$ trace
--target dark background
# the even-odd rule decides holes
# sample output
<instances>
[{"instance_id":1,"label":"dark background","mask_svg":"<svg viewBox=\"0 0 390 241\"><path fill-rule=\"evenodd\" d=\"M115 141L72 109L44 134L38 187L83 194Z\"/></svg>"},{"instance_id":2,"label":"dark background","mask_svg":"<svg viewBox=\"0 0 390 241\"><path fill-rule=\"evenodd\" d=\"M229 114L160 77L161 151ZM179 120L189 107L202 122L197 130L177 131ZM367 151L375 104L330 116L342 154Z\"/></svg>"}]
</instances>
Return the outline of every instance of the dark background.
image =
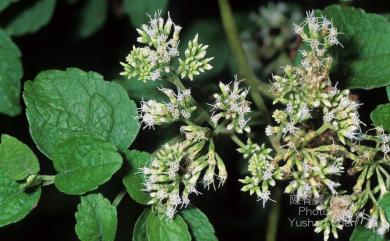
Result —
<instances>
[{"instance_id":1,"label":"dark background","mask_svg":"<svg viewBox=\"0 0 390 241\"><path fill-rule=\"evenodd\" d=\"M24 72L23 81L33 79L40 71L48 69L64 69L68 67L76 67L86 70L92 70L100 73L108 80L118 78L121 67L119 62L124 60L135 40L136 33L127 16L120 13L119 1L111 1L111 11L108 20L102 29L91 37L80 40L76 39L73 32L77 24L77 11L83 1L71 6L64 1L59 0L53 17L49 24L36 33L13 39L21 50ZM239 191L241 186L237 179L242 177L240 159L236 152L234 144L221 138L217 143L218 152L222 153L228 169L229 178L224 187L216 191L204 191L202 196L192 197L193 204L205 212L214 226L218 237L221 241L236 240L251 241L264 239L268 212L273 203L267 203L265 210L255 198ZM43 187L42 195L38 205L28 216L19 222L0 229L0 241L49 240L67 241L78 240L74 231L75 220L74 216L79 200L79 196L67 196L57 191L54 186ZM171 0L168 8L174 21L185 29L198 19L209 17L219 19L217 0ZM24 113L13 118L0 114L0 132L12 135L28 144L40 158L41 174L55 174L51 162L38 151L29 134L27 121ZM296 217L298 213L298 207L288 206L289 196L284 196L278 228L278 240L322 240L322 235L315 234L312 228L291 228L288 219ZM126 196L118 208L119 222L116 241L130 240L134 224L144 207L136 203ZM361 114L365 123L369 123L368 113L378 104L387 102L384 89L369 91L355 91L363 105ZM111 200L122 190L121 178L126 170L122 170L115 175L111 181L97 189ZM156 143L155 139L159 132L141 131L132 148L153 151ZM257 11L258 7L267 3L267 1L239 0L230 2L234 12L246 13ZM385 1L358 1L350 5L359 6L369 12L385 13L390 10ZM322 8L338 1L294 1L306 10ZM230 70L226 69L209 81L215 81L232 78ZM339 240L348 240L351 230L341 231ZM305 219L304 215L298 218Z\"/></svg>"}]
</instances>

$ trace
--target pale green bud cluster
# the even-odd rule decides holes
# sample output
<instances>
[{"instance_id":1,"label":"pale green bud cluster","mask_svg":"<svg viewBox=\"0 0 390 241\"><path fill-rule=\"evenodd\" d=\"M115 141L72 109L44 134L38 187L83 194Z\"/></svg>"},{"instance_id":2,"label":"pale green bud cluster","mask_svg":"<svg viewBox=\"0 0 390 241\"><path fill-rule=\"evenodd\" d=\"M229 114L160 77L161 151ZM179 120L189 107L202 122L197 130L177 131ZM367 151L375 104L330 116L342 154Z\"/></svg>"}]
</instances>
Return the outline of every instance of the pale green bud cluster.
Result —
<instances>
[{"instance_id":1,"label":"pale green bud cluster","mask_svg":"<svg viewBox=\"0 0 390 241\"><path fill-rule=\"evenodd\" d=\"M168 98L170 102L166 103L163 103L153 100L146 101L141 103L140 112L140 117L143 124L147 127L153 128L155 125L159 125L173 122L181 118L185 119L189 119L192 113L197 107L192 105L191 97L191 93L190 89L178 90L176 95L173 90L166 88L160 88L159 90L165 94Z\"/></svg>"},{"instance_id":2,"label":"pale green bud cluster","mask_svg":"<svg viewBox=\"0 0 390 241\"><path fill-rule=\"evenodd\" d=\"M148 204L154 204L160 212L164 212L168 219L172 219L179 208L186 206L190 203L189 195L192 193L197 194L201 193L197 189L198 182L202 182L204 187L215 186L215 179L219 178L219 185L223 184L227 177L227 173L224 163L215 150L213 141L208 139L208 129L193 125L184 126L180 129L185 135L186 139L182 142L171 145L167 144L162 147L154 156L152 161L149 166L143 168L143 172L146 178L145 189L150 195L151 199Z\"/></svg>"},{"instance_id":3,"label":"pale green bud cluster","mask_svg":"<svg viewBox=\"0 0 390 241\"><path fill-rule=\"evenodd\" d=\"M266 148L264 143L260 146L254 143L248 138L247 145L237 150L244 155L242 156L249 161L248 170L251 176L246 176L245 179L238 180L244 184L242 191L249 191L250 195L255 193L260 201L261 199L264 206L267 201L270 200L270 195L269 186L273 186L276 184L275 180L282 180L282 173L279 167L272 162L273 158L270 154L273 150L269 148Z\"/></svg>"},{"instance_id":4,"label":"pale green bud cluster","mask_svg":"<svg viewBox=\"0 0 390 241\"><path fill-rule=\"evenodd\" d=\"M188 77L192 80L193 76L198 74L213 67L209 63L213 58L205 58L207 46L198 43L198 39L197 34L193 40L189 42L188 48L185 52L185 56L184 60L178 58L180 54L178 49L181 27L174 24L169 15L166 21L160 16L161 12L157 12L150 19L149 25L143 24L137 31L139 35L137 39L138 42L145 45L144 47L134 47L126 59L126 63L121 63L125 70L120 74L130 78L137 78L144 81L153 81L160 80L165 75L171 74L172 72L181 74L182 78Z\"/></svg>"},{"instance_id":5,"label":"pale green bud cluster","mask_svg":"<svg viewBox=\"0 0 390 241\"><path fill-rule=\"evenodd\" d=\"M220 81L219 86L221 93L217 93L213 95L215 101L212 105L213 114L211 118L214 124L217 125L221 119L225 120L228 123L226 128L229 130L233 130L239 133L243 133L243 131L250 132L250 128L247 124L249 120L247 116L251 111L250 106L250 102L246 100L247 96L249 92L248 89L242 88L240 86L240 81L236 80L228 84L221 83Z\"/></svg>"},{"instance_id":6,"label":"pale green bud cluster","mask_svg":"<svg viewBox=\"0 0 390 241\"><path fill-rule=\"evenodd\" d=\"M179 65L178 72L182 78L188 77L191 81L195 75L198 75L206 70L212 69L212 67L209 63L214 57L209 58L205 58L206 54L206 50L208 47L208 45L198 44L198 35L197 33L193 40L189 41L188 46L185 52L185 60L179 59Z\"/></svg>"}]
</instances>

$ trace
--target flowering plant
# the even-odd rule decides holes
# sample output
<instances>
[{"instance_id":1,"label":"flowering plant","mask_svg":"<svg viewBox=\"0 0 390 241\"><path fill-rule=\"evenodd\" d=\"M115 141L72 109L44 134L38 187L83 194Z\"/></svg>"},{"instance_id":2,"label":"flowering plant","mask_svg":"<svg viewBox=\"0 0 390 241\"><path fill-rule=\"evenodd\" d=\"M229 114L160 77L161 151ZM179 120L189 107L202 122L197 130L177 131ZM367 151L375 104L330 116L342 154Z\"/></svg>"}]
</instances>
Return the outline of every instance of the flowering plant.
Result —
<instances>
[{"instance_id":1,"label":"flowering plant","mask_svg":"<svg viewBox=\"0 0 390 241\"><path fill-rule=\"evenodd\" d=\"M41 71L35 78L24 82L22 96L26 109L19 106L22 72L21 52L11 37L33 32L46 24L55 8L55 0L38 0L24 5L14 5L24 10L23 14L14 16L12 7L0 33L0 57L3 61L0 67L0 113L15 117L24 109L29 130L27 138L20 137L15 129L2 131L15 135L2 134L0 146L0 227L8 227L31 216L47 186L52 186L66 195L80 197L75 214L75 235L82 241L99 240L112 241L121 235L121 217L129 207L140 213L133 221L132 241L178 240L182 241L229 240L232 232L224 226L227 222L256 233L239 233L239 239L257 239L262 235L257 226L264 210L270 210L266 231L266 241L275 241L284 232L276 232L283 222L300 227L292 217L281 219L280 210L299 206L299 216L304 212L312 232L319 233L319 239L342 238L352 230L350 241L385 240L390 227L390 127L389 123L390 104L379 105L370 113L371 122L366 115L370 108L362 90L386 86L389 94L388 63L390 28L387 18L352 7L329 6L322 10L308 10L304 19L300 8L286 3L271 4L261 7L258 14L250 14L249 21L256 24L255 28L238 29L228 0L217 0L222 22L207 20L207 32L187 30L185 23L181 28L166 9L166 0L151 5L139 0L125 0L121 3L112 3L113 15L120 18L125 10L136 29L136 44L126 46L127 56L122 55L114 73L121 80L107 81L98 73L74 68ZM82 21L74 39L91 38L104 24L111 1L87 0L80 14L95 18ZM221 81L216 81L215 73L222 72L230 64L234 77L219 76ZM237 215L231 210L249 209L252 215ZM0 11L8 11L11 1L0 3ZM209 32L219 36L220 40L206 41ZM271 77L270 83L258 79ZM33 149L24 143L36 143ZM223 27L226 36L217 32ZM128 196L129 205L122 205ZM282 196L288 196L289 206ZM215 217L223 216L223 222Z\"/></svg>"}]
</instances>

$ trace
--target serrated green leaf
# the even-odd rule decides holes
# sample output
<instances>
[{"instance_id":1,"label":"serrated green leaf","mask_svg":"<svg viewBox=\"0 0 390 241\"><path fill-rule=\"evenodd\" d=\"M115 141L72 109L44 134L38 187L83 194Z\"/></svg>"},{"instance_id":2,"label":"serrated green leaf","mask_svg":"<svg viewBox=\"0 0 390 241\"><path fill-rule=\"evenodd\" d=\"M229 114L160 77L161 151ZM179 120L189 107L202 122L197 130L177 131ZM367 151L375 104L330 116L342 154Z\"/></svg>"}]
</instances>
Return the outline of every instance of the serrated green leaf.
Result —
<instances>
[{"instance_id":1,"label":"serrated green leaf","mask_svg":"<svg viewBox=\"0 0 390 241\"><path fill-rule=\"evenodd\" d=\"M61 191L65 193L79 195L95 189L100 185L108 181L111 177L121 166L122 162L122 158L120 154L116 152L116 148L110 143L101 140L88 137L75 137L67 140L56 147L53 156L53 164L58 173L55 177L54 182L55 186Z\"/></svg>"},{"instance_id":2,"label":"serrated green leaf","mask_svg":"<svg viewBox=\"0 0 390 241\"><path fill-rule=\"evenodd\" d=\"M201 43L209 46L207 49L207 57L215 57L210 63L213 67L213 69L206 71L200 75L204 78L210 77L223 70L223 68L230 64L231 55L228 44L226 40L225 33L223 27L218 19L203 19L194 23L185 31L181 40L181 44L179 45L180 51L182 55L187 47L187 43L194 38L197 33L199 36L199 43Z\"/></svg>"},{"instance_id":3,"label":"serrated green leaf","mask_svg":"<svg viewBox=\"0 0 390 241\"><path fill-rule=\"evenodd\" d=\"M140 169L146 166L150 163L152 156L148 153L135 150L125 152L125 157L131 168L128 174L123 178L123 183L132 199L141 204L146 205L150 199L150 196L146 192L142 191L144 188L145 178Z\"/></svg>"},{"instance_id":4,"label":"serrated green leaf","mask_svg":"<svg viewBox=\"0 0 390 241\"><path fill-rule=\"evenodd\" d=\"M148 239L150 241L191 241L191 236L188 229L187 225L183 218L179 215L175 215L174 219L170 220L165 217L162 217L161 214L155 214L152 212L150 212L147 219L146 227Z\"/></svg>"},{"instance_id":5,"label":"serrated green leaf","mask_svg":"<svg viewBox=\"0 0 390 241\"><path fill-rule=\"evenodd\" d=\"M76 225L75 229L77 235L81 241L111 241L115 240L116 231L117 227L117 212L115 207L105 198L100 194L91 194L87 196L82 197L76 213Z\"/></svg>"},{"instance_id":6,"label":"serrated green leaf","mask_svg":"<svg viewBox=\"0 0 390 241\"><path fill-rule=\"evenodd\" d=\"M0 30L0 93L0 113L3 113L12 116L18 115L21 111L19 100L21 86L20 82L23 74L22 64L20 58L21 54L18 48L12 41L8 35L1 29Z\"/></svg>"},{"instance_id":7,"label":"serrated green leaf","mask_svg":"<svg viewBox=\"0 0 390 241\"><path fill-rule=\"evenodd\" d=\"M130 100L126 92L119 84L105 81L103 80L102 76L94 72L87 72L74 68L70 68L65 71L51 70L42 72L35 78L34 82L29 81L25 83L24 92L24 99L27 107L26 112L30 127L31 134L35 142L41 151L50 158L52 156L54 147L69 138L80 136L88 136L108 141L113 144L120 150L126 150L134 140L139 130L137 108L134 102Z\"/></svg>"},{"instance_id":8,"label":"serrated green leaf","mask_svg":"<svg viewBox=\"0 0 390 241\"><path fill-rule=\"evenodd\" d=\"M350 241L385 241L382 236L381 236L377 234L372 230L364 228L365 227L358 225L360 226L355 227L352 234L350 238Z\"/></svg>"},{"instance_id":9,"label":"serrated green leaf","mask_svg":"<svg viewBox=\"0 0 390 241\"><path fill-rule=\"evenodd\" d=\"M106 22L108 10L108 0L88 0L85 4L81 10L79 14L79 22L77 30L77 36L81 38L87 37L93 34L101 28L104 24Z\"/></svg>"},{"instance_id":10,"label":"serrated green leaf","mask_svg":"<svg viewBox=\"0 0 390 241\"><path fill-rule=\"evenodd\" d=\"M125 12L128 14L133 26L138 27L142 24L144 24L148 23L150 19L147 15L147 14L152 15L156 12L161 10L163 14L164 13L168 3L168 0L146 0L148 1L142 0L124 0L123 3Z\"/></svg>"},{"instance_id":11,"label":"serrated green leaf","mask_svg":"<svg viewBox=\"0 0 390 241\"><path fill-rule=\"evenodd\" d=\"M193 241L218 241L217 237L215 235L215 231L213 227L209 221L206 215L200 210L199 209L194 207L190 207L185 209L180 212L180 214L186 222L189 228L191 234L193 238Z\"/></svg>"},{"instance_id":12,"label":"serrated green leaf","mask_svg":"<svg viewBox=\"0 0 390 241\"><path fill-rule=\"evenodd\" d=\"M363 10L350 7L331 6L324 9L323 13L326 17L332 20L338 31L342 33L339 37L340 42L346 47L344 49L340 48L335 49L338 59L336 67L345 79L344 85L349 88L358 88L369 89L384 86L390 84L390 54L390 25L388 21L385 17L375 14L371 14L367 13Z\"/></svg>"},{"instance_id":13,"label":"serrated green leaf","mask_svg":"<svg viewBox=\"0 0 390 241\"><path fill-rule=\"evenodd\" d=\"M50 20L53 14L56 2L56 0L37 0L31 7L21 12L6 26L6 30L9 34L14 36L18 36L30 33L34 33L47 24Z\"/></svg>"},{"instance_id":14,"label":"serrated green leaf","mask_svg":"<svg viewBox=\"0 0 390 241\"><path fill-rule=\"evenodd\" d=\"M375 110L371 112L370 116L372 121L373 121L374 125L378 126L382 126L386 131L390 131L390 104L383 104L385 105L381 105L377 106Z\"/></svg>"},{"instance_id":15,"label":"serrated green leaf","mask_svg":"<svg viewBox=\"0 0 390 241\"><path fill-rule=\"evenodd\" d=\"M0 227L16 222L24 218L37 204L40 197L41 192L41 188L36 188L27 192L22 189L18 183L0 172Z\"/></svg>"},{"instance_id":16,"label":"serrated green leaf","mask_svg":"<svg viewBox=\"0 0 390 241\"><path fill-rule=\"evenodd\" d=\"M146 231L146 222L150 212L151 212L150 208L146 208L141 214L137 220L135 224L133 232L132 241L148 241L148 239Z\"/></svg>"},{"instance_id":17,"label":"serrated green leaf","mask_svg":"<svg viewBox=\"0 0 390 241\"><path fill-rule=\"evenodd\" d=\"M1 135L0 154L0 171L7 176L16 181L25 179L32 174L36 174L40 171L39 163L38 159L29 147L17 139L11 136L3 134Z\"/></svg>"}]
</instances>

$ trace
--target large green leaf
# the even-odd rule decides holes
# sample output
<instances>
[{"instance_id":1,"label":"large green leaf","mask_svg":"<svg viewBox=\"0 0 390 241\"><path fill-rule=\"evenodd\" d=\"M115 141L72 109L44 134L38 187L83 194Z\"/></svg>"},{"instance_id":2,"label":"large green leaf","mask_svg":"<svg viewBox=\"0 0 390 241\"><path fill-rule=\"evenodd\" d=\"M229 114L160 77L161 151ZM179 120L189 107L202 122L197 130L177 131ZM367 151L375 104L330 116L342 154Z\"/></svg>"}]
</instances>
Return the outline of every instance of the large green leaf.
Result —
<instances>
[{"instance_id":1,"label":"large green leaf","mask_svg":"<svg viewBox=\"0 0 390 241\"><path fill-rule=\"evenodd\" d=\"M134 150L130 151L126 151L125 154L127 162L130 164L130 170L128 174L124 177L123 182L128 192L132 199L141 204L146 205L149 200L150 200L150 196L146 192L142 191L145 187L144 185L145 181L145 177L142 173L141 168L146 166L149 164L152 157L149 153Z\"/></svg>"},{"instance_id":2,"label":"large green leaf","mask_svg":"<svg viewBox=\"0 0 390 241\"><path fill-rule=\"evenodd\" d=\"M381 105L377 106L375 110L371 112L371 116L370 114L371 119L376 126L382 126L385 130L390 131L390 104L383 104L385 105Z\"/></svg>"},{"instance_id":3,"label":"large green leaf","mask_svg":"<svg viewBox=\"0 0 390 241\"><path fill-rule=\"evenodd\" d=\"M146 225L147 219L151 211L150 208L146 208L137 220L135 224L133 232L132 241L148 241L148 239L146 231Z\"/></svg>"},{"instance_id":4,"label":"large green leaf","mask_svg":"<svg viewBox=\"0 0 390 241\"><path fill-rule=\"evenodd\" d=\"M197 208L193 207L190 207L180 212L180 214L186 222L188 226L194 241L218 241L217 237L215 235L215 231L213 227L209 221L207 217L202 211Z\"/></svg>"},{"instance_id":5,"label":"large green leaf","mask_svg":"<svg viewBox=\"0 0 390 241\"><path fill-rule=\"evenodd\" d=\"M171 220L161 216L161 214L155 214L152 212L150 212L147 219L146 227L148 239L150 241L191 241L191 236L188 230L187 224L180 215L177 215Z\"/></svg>"},{"instance_id":6,"label":"large green leaf","mask_svg":"<svg viewBox=\"0 0 390 241\"><path fill-rule=\"evenodd\" d=\"M29 175L38 173L40 169L38 159L29 147L17 139L11 136L7 135L1 135L0 154L0 171L9 177L14 180L22 180L28 177Z\"/></svg>"},{"instance_id":7,"label":"large green leaf","mask_svg":"<svg viewBox=\"0 0 390 241\"><path fill-rule=\"evenodd\" d=\"M29 33L34 33L49 22L53 14L56 2L56 0L37 0L32 6L21 12L6 26L6 30L9 34L14 36L18 36Z\"/></svg>"},{"instance_id":8,"label":"large green leaf","mask_svg":"<svg viewBox=\"0 0 390 241\"><path fill-rule=\"evenodd\" d=\"M78 209L75 216L77 221L75 229L77 235L81 241L111 241L115 240L116 231L117 227L117 212L115 207L105 198L100 194L91 194L81 198L81 202L78 206Z\"/></svg>"},{"instance_id":9,"label":"large green leaf","mask_svg":"<svg viewBox=\"0 0 390 241\"><path fill-rule=\"evenodd\" d=\"M103 80L102 76L94 72L87 72L74 68L70 68L65 71L51 70L42 72L35 78L34 82L29 81L25 83L24 92L24 98L27 108L26 112L30 127L30 131L33 138L39 149L49 157L52 156L54 147L65 140L71 137L82 136L86 135L108 141L115 145L120 150L126 150L135 138L139 129L137 112L137 108L134 102L130 100L126 92L119 84L105 81Z\"/></svg>"},{"instance_id":10,"label":"large green leaf","mask_svg":"<svg viewBox=\"0 0 390 241\"><path fill-rule=\"evenodd\" d=\"M55 148L53 162L55 168L58 172L54 180L55 186L61 191L68 194L76 194L78 195L93 190L110 179L113 174L121 167L122 162L122 158L120 154L116 152L116 148L110 143L101 140L88 137L74 137L76 138L71 138L62 143Z\"/></svg>"},{"instance_id":11,"label":"large green leaf","mask_svg":"<svg viewBox=\"0 0 390 241\"><path fill-rule=\"evenodd\" d=\"M377 234L372 230L364 228L365 227L358 225L360 226L355 227L352 234L350 238L350 241L385 241L385 239L381 236Z\"/></svg>"},{"instance_id":12,"label":"large green leaf","mask_svg":"<svg viewBox=\"0 0 390 241\"><path fill-rule=\"evenodd\" d=\"M87 37L93 34L103 26L106 21L107 17L108 9L108 0L88 0L83 7L79 15L79 25L77 29L77 33L78 37L83 38Z\"/></svg>"},{"instance_id":13,"label":"large green leaf","mask_svg":"<svg viewBox=\"0 0 390 241\"><path fill-rule=\"evenodd\" d=\"M339 37L340 41L344 46L344 48L337 48L335 53L338 57L336 66L337 72L341 74L340 78L344 81L345 86L349 88L358 88L369 89L384 86L390 84L390 52L390 25L388 21L385 17L379 15L366 13L362 10L351 7L330 6L324 9L323 13L327 18L331 19L338 30L342 33Z\"/></svg>"},{"instance_id":14,"label":"large green leaf","mask_svg":"<svg viewBox=\"0 0 390 241\"><path fill-rule=\"evenodd\" d=\"M18 183L0 172L0 227L16 222L22 219L37 205L41 192L41 188L36 188L33 190L29 190L26 192L22 189Z\"/></svg>"},{"instance_id":15,"label":"large green leaf","mask_svg":"<svg viewBox=\"0 0 390 241\"><path fill-rule=\"evenodd\" d=\"M11 116L15 116L21 112L21 109L19 104L19 100L21 85L20 81L22 77L23 73L22 65L20 60L21 54L18 48L12 41L8 35L0 28L0 93L0 112Z\"/></svg>"},{"instance_id":16,"label":"large green leaf","mask_svg":"<svg viewBox=\"0 0 390 241\"><path fill-rule=\"evenodd\" d=\"M161 10L164 13L168 3L168 0L124 0L123 3L125 12L128 14L131 21L133 25L137 27L141 25L142 24L147 24L150 20L147 14L152 15L156 12Z\"/></svg>"}]
</instances>

